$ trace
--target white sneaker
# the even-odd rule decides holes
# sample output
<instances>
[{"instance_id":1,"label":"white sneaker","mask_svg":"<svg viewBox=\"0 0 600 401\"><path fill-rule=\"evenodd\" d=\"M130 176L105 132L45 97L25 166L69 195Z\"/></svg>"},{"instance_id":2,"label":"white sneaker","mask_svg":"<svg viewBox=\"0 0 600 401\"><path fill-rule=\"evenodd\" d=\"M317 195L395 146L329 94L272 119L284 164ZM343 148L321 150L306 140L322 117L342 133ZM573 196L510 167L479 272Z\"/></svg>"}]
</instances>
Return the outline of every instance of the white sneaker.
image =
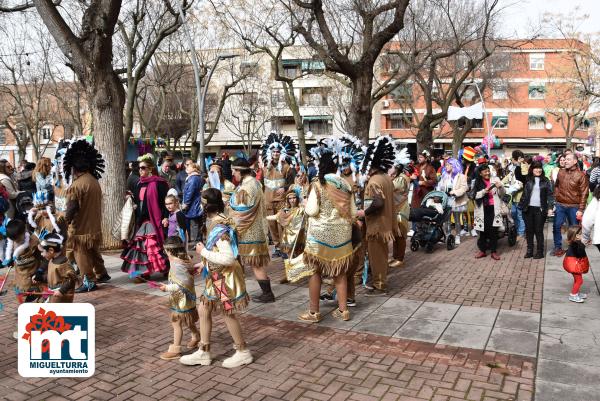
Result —
<instances>
[{"instance_id":1,"label":"white sneaker","mask_svg":"<svg viewBox=\"0 0 600 401\"><path fill-rule=\"evenodd\" d=\"M478 236L477 231L478 230L472 229L471 232L471 236L476 237Z\"/></svg>"},{"instance_id":2,"label":"white sneaker","mask_svg":"<svg viewBox=\"0 0 600 401\"><path fill-rule=\"evenodd\" d=\"M583 293L580 293L578 294L580 298L585 299L587 299L588 295L587 297L587 294Z\"/></svg>"},{"instance_id":3,"label":"white sneaker","mask_svg":"<svg viewBox=\"0 0 600 401\"><path fill-rule=\"evenodd\" d=\"M191 354L182 356L179 360L182 364L191 366L196 365L200 365L207 366L211 364L212 359L209 351L205 351L200 348L195 352Z\"/></svg>"},{"instance_id":4,"label":"white sneaker","mask_svg":"<svg viewBox=\"0 0 600 401\"><path fill-rule=\"evenodd\" d=\"M463 236L468 235L468 231L464 229L463 228L460 232L460 235Z\"/></svg>"},{"instance_id":5,"label":"white sneaker","mask_svg":"<svg viewBox=\"0 0 600 401\"><path fill-rule=\"evenodd\" d=\"M455 245L460 245L460 236L456 235L458 236L455 236Z\"/></svg>"},{"instance_id":6,"label":"white sneaker","mask_svg":"<svg viewBox=\"0 0 600 401\"><path fill-rule=\"evenodd\" d=\"M574 302L579 303L583 303L584 301L584 299L578 294L572 295L574 294L570 294L568 300Z\"/></svg>"},{"instance_id":7,"label":"white sneaker","mask_svg":"<svg viewBox=\"0 0 600 401\"><path fill-rule=\"evenodd\" d=\"M414 230L410 229L412 230L408 231L407 235L408 237L412 237L414 234Z\"/></svg>"},{"instance_id":8,"label":"white sneaker","mask_svg":"<svg viewBox=\"0 0 600 401\"><path fill-rule=\"evenodd\" d=\"M223 368L234 368L252 363L253 362L253 358L249 350L245 349L246 350L236 350L234 355L224 360L222 364Z\"/></svg>"}]
</instances>

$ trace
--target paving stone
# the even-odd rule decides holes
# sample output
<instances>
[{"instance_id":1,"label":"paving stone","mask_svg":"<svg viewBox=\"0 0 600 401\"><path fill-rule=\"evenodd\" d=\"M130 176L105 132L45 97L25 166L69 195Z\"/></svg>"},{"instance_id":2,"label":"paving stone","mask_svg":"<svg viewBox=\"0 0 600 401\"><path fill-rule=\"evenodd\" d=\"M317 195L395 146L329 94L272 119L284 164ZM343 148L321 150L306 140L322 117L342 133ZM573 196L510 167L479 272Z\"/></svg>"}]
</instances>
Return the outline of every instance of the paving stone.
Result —
<instances>
[{"instance_id":1,"label":"paving stone","mask_svg":"<svg viewBox=\"0 0 600 401\"><path fill-rule=\"evenodd\" d=\"M353 330L358 331L382 335L390 336L395 333L408 318L405 316L393 315L377 314L373 313L365 318L359 323L353 327Z\"/></svg>"},{"instance_id":2,"label":"paving stone","mask_svg":"<svg viewBox=\"0 0 600 401\"><path fill-rule=\"evenodd\" d=\"M413 317L419 319L424 319L445 321L449 321L453 318L460 306L456 305L446 304L430 302L424 302L414 314Z\"/></svg>"},{"instance_id":3,"label":"paving stone","mask_svg":"<svg viewBox=\"0 0 600 401\"><path fill-rule=\"evenodd\" d=\"M473 325L451 322L446 329L438 342L440 344L476 349L484 349L492 330L492 326L485 326Z\"/></svg>"},{"instance_id":4,"label":"paving stone","mask_svg":"<svg viewBox=\"0 0 600 401\"><path fill-rule=\"evenodd\" d=\"M487 308L470 306L461 306L460 308L452 320L453 323L460 323L477 325L488 326L492 327L498 313L498 309Z\"/></svg>"},{"instance_id":5,"label":"paving stone","mask_svg":"<svg viewBox=\"0 0 600 401\"><path fill-rule=\"evenodd\" d=\"M551 336L543 334L540 338L539 345L539 355L545 359L567 362L584 364L592 366L600 366L600 347L596 346L592 347L579 344L569 344L561 341L560 336Z\"/></svg>"},{"instance_id":6,"label":"paving stone","mask_svg":"<svg viewBox=\"0 0 600 401\"><path fill-rule=\"evenodd\" d=\"M394 333L393 337L429 342L436 343L448 325L447 321L419 319L413 317L408 320L399 330Z\"/></svg>"},{"instance_id":7,"label":"paving stone","mask_svg":"<svg viewBox=\"0 0 600 401\"><path fill-rule=\"evenodd\" d=\"M600 386L598 379L600 376L600 366L591 366L578 363L570 363L544 359L539 359L538 364L537 379L552 382L578 386Z\"/></svg>"},{"instance_id":8,"label":"paving stone","mask_svg":"<svg viewBox=\"0 0 600 401\"><path fill-rule=\"evenodd\" d=\"M377 308L376 313L381 314L389 315L410 316L424 303L421 301L416 301L408 299L398 298L390 298L383 303Z\"/></svg>"},{"instance_id":9,"label":"paving stone","mask_svg":"<svg viewBox=\"0 0 600 401\"><path fill-rule=\"evenodd\" d=\"M538 313L525 312L508 310L500 310L494 327L516 330L520 330L534 332L539 332L540 314Z\"/></svg>"},{"instance_id":10,"label":"paving stone","mask_svg":"<svg viewBox=\"0 0 600 401\"><path fill-rule=\"evenodd\" d=\"M541 401L600 401L600 393L597 386L589 387L570 385L542 380L536 380L536 400Z\"/></svg>"},{"instance_id":11,"label":"paving stone","mask_svg":"<svg viewBox=\"0 0 600 401\"><path fill-rule=\"evenodd\" d=\"M536 357L537 351L538 335L533 333L524 331L499 328L493 328L486 350L494 351L527 356Z\"/></svg>"}]
</instances>

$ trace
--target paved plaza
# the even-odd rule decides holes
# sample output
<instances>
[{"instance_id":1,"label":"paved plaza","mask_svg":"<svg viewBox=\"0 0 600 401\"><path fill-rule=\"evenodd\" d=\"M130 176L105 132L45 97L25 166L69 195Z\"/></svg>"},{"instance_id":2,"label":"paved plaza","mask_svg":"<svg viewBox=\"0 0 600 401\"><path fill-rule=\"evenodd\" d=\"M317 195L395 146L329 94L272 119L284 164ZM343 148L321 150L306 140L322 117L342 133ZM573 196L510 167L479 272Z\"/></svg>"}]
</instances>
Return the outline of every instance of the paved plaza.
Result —
<instances>
[{"instance_id":1,"label":"paved plaza","mask_svg":"<svg viewBox=\"0 0 600 401\"><path fill-rule=\"evenodd\" d=\"M585 304L570 304L566 299L571 283L570 276L562 268L562 259L551 257L541 260L525 259L522 239L514 248L507 248L506 239L500 240L501 261L474 260L475 240L467 237L458 248L449 252L441 245L431 254L407 251L405 268L391 271L389 297L365 297L363 288L358 290L357 308L351 308L352 320L348 322L335 321L330 314L336 305L322 302L323 321L317 325L297 322L297 314L308 307L308 293L305 283L295 285L275 284L276 303L264 305L252 303L241 319L248 342L255 356L255 363L235 370L224 369L219 365L232 351L230 338L219 317L213 327L212 349L215 359L211 367L190 367L157 358L172 340L165 294L144 284L133 284L119 270L119 257L107 254L106 262L113 279L99 291L76 297L77 301L93 303L96 308L97 358L95 375L87 379L22 379L16 371L16 343L12 336L16 321L14 297L4 297L5 310L0 313L0 399L16 400L167 399L232 400L436 400L600 401L600 293L594 277L594 266L600 266L600 255L594 248L589 248L592 271L584 277L583 291L590 294ZM276 258L269 268L274 284L282 275L282 261ZM251 293L259 290L256 282L249 278L248 286Z\"/></svg>"}]
</instances>

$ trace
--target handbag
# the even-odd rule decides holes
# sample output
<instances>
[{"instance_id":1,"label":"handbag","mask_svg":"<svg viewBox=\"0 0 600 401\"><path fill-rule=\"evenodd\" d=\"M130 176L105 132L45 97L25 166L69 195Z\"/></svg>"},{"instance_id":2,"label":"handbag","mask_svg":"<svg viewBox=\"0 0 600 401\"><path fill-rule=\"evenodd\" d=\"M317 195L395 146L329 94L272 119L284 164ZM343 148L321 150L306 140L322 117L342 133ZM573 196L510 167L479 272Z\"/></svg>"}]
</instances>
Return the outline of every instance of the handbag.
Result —
<instances>
[{"instance_id":1,"label":"handbag","mask_svg":"<svg viewBox=\"0 0 600 401\"><path fill-rule=\"evenodd\" d=\"M303 254L301 254L296 257L284 260L286 279L293 283L294 283L302 279L302 278L310 276L315 273L315 270L305 264L303 258ZM293 256L295 251L299 236L296 237L289 256ZM304 214L302 220L300 228L302 230L304 225L306 214Z\"/></svg>"},{"instance_id":2,"label":"handbag","mask_svg":"<svg viewBox=\"0 0 600 401\"><path fill-rule=\"evenodd\" d=\"M127 197L126 201L121 211L117 216L114 224L111 230L111 235L117 240L121 241L125 240L129 240L133 235L134 225L135 225L133 201L131 197Z\"/></svg>"}]
</instances>

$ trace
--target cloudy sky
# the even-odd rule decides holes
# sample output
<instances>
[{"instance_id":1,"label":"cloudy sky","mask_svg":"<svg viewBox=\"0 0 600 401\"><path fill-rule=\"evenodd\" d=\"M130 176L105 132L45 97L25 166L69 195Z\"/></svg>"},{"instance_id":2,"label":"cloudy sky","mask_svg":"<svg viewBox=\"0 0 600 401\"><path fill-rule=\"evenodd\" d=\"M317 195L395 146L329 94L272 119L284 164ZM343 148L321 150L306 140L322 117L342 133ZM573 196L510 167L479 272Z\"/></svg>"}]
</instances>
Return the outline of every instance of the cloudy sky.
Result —
<instances>
[{"instance_id":1,"label":"cloudy sky","mask_svg":"<svg viewBox=\"0 0 600 401\"><path fill-rule=\"evenodd\" d=\"M505 14L507 15L505 27L507 34L511 34L516 31L520 36L529 36L534 28L539 27L545 13L550 13L567 15L578 6L580 14L588 14L589 18L581 22L580 26L580 30L587 33L600 32L600 0L501 0L501 5L511 5Z\"/></svg>"}]
</instances>

